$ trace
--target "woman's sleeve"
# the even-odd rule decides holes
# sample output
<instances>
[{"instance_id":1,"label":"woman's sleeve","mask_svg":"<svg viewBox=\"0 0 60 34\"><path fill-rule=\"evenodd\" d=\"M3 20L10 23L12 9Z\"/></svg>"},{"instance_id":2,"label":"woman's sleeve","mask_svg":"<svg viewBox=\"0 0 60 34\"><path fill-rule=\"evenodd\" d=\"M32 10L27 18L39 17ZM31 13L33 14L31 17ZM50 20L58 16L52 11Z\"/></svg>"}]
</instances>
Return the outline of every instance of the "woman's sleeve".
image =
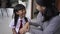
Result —
<instances>
[{"instance_id":1,"label":"woman's sleeve","mask_svg":"<svg viewBox=\"0 0 60 34\"><path fill-rule=\"evenodd\" d=\"M15 28L14 23L14 19L10 22L9 27L11 28Z\"/></svg>"},{"instance_id":2,"label":"woman's sleeve","mask_svg":"<svg viewBox=\"0 0 60 34\"><path fill-rule=\"evenodd\" d=\"M43 24L42 21L43 21L43 17L41 13L39 12L40 13L36 16L38 17L30 21L32 22L30 24L37 26L39 26Z\"/></svg>"},{"instance_id":3,"label":"woman's sleeve","mask_svg":"<svg viewBox=\"0 0 60 34\"><path fill-rule=\"evenodd\" d=\"M47 27L47 28L44 29L43 34L52 34L57 30L59 26L57 25L60 25L60 17L56 17L52 19Z\"/></svg>"}]
</instances>

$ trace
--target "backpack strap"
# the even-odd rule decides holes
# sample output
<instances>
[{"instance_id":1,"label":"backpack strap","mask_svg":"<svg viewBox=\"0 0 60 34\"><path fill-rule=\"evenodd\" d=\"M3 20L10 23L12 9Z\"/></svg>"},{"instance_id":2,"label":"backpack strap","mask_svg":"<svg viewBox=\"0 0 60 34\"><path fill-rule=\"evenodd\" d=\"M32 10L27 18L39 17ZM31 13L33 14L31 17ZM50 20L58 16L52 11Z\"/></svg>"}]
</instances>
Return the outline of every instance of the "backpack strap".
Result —
<instances>
[{"instance_id":1,"label":"backpack strap","mask_svg":"<svg viewBox=\"0 0 60 34\"><path fill-rule=\"evenodd\" d=\"M27 17L24 17L25 21L28 22L28 21Z\"/></svg>"}]
</instances>

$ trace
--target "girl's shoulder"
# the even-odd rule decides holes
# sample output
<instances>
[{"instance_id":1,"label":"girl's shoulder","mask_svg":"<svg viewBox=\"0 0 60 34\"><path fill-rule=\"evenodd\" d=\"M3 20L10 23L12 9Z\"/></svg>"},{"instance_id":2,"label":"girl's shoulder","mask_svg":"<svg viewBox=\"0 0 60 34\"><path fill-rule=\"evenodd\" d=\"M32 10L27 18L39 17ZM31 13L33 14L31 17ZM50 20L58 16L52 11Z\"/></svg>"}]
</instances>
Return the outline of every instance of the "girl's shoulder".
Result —
<instances>
[{"instance_id":1,"label":"girl's shoulder","mask_svg":"<svg viewBox=\"0 0 60 34\"><path fill-rule=\"evenodd\" d=\"M26 17L29 23L30 21L31 23L31 19L27 17Z\"/></svg>"}]
</instances>

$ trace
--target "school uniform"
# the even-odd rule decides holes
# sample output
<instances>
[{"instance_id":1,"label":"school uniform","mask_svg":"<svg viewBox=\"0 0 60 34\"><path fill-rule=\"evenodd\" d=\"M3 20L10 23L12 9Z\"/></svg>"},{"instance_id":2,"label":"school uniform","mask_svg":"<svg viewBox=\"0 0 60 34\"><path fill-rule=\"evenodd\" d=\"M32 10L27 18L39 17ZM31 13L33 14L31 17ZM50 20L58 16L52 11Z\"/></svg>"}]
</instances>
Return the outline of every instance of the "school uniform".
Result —
<instances>
[{"instance_id":1,"label":"school uniform","mask_svg":"<svg viewBox=\"0 0 60 34\"><path fill-rule=\"evenodd\" d=\"M21 23L20 20L22 20L22 26L24 26L26 22L24 18L21 19L19 16L16 26L16 28L14 25L14 20L13 18L9 25L10 28L12 28L10 29L15 28L16 31L18 33ZM27 18L28 22L30 22L30 19Z\"/></svg>"}]
</instances>

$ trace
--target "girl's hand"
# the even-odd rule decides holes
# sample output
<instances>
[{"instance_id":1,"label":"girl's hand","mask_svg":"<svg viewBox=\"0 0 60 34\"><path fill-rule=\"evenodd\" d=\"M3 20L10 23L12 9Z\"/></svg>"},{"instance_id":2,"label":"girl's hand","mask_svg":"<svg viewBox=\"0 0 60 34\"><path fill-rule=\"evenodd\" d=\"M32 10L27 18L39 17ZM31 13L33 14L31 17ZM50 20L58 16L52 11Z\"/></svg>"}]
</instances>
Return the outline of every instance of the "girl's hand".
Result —
<instances>
[{"instance_id":1,"label":"girl's hand","mask_svg":"<svg viewBox=\"0 0 60 34\"><path fill-rule=\"evenodd\" d=\"M16 32L12 33L15 34L16 34Z\"/></svg>"},{"instance_id":2,"label":"girl's hand","mask_svg":"<svg viewBox=\"0 0 60 34\"><path fill-rule=\"evenodd\" d=\"M23 34L28 31L29 31L29 23L27 23L22 27L24 28L21 28L19 32L21 33L19 34Z\"/></svg>"},{"instance_id":3,"label":"girl's hand","mask_svg":"<svg viewBox=\"0 0 60 34\"><path fill-rule=\"evenodd\" d=\"M24 28L21 28L20 30L20 34L24 34Z\"/></svg>"},{"instance_id":4,"label":"girl's hand","mask_svg":"<svg viewBox=\"0 0 60 34\"><path fill-rule=\"evenodd\" d=\"M24 34L25 33L27 29L24 27L20 29L20 34Z\"/></svg>"}]
</instances>

